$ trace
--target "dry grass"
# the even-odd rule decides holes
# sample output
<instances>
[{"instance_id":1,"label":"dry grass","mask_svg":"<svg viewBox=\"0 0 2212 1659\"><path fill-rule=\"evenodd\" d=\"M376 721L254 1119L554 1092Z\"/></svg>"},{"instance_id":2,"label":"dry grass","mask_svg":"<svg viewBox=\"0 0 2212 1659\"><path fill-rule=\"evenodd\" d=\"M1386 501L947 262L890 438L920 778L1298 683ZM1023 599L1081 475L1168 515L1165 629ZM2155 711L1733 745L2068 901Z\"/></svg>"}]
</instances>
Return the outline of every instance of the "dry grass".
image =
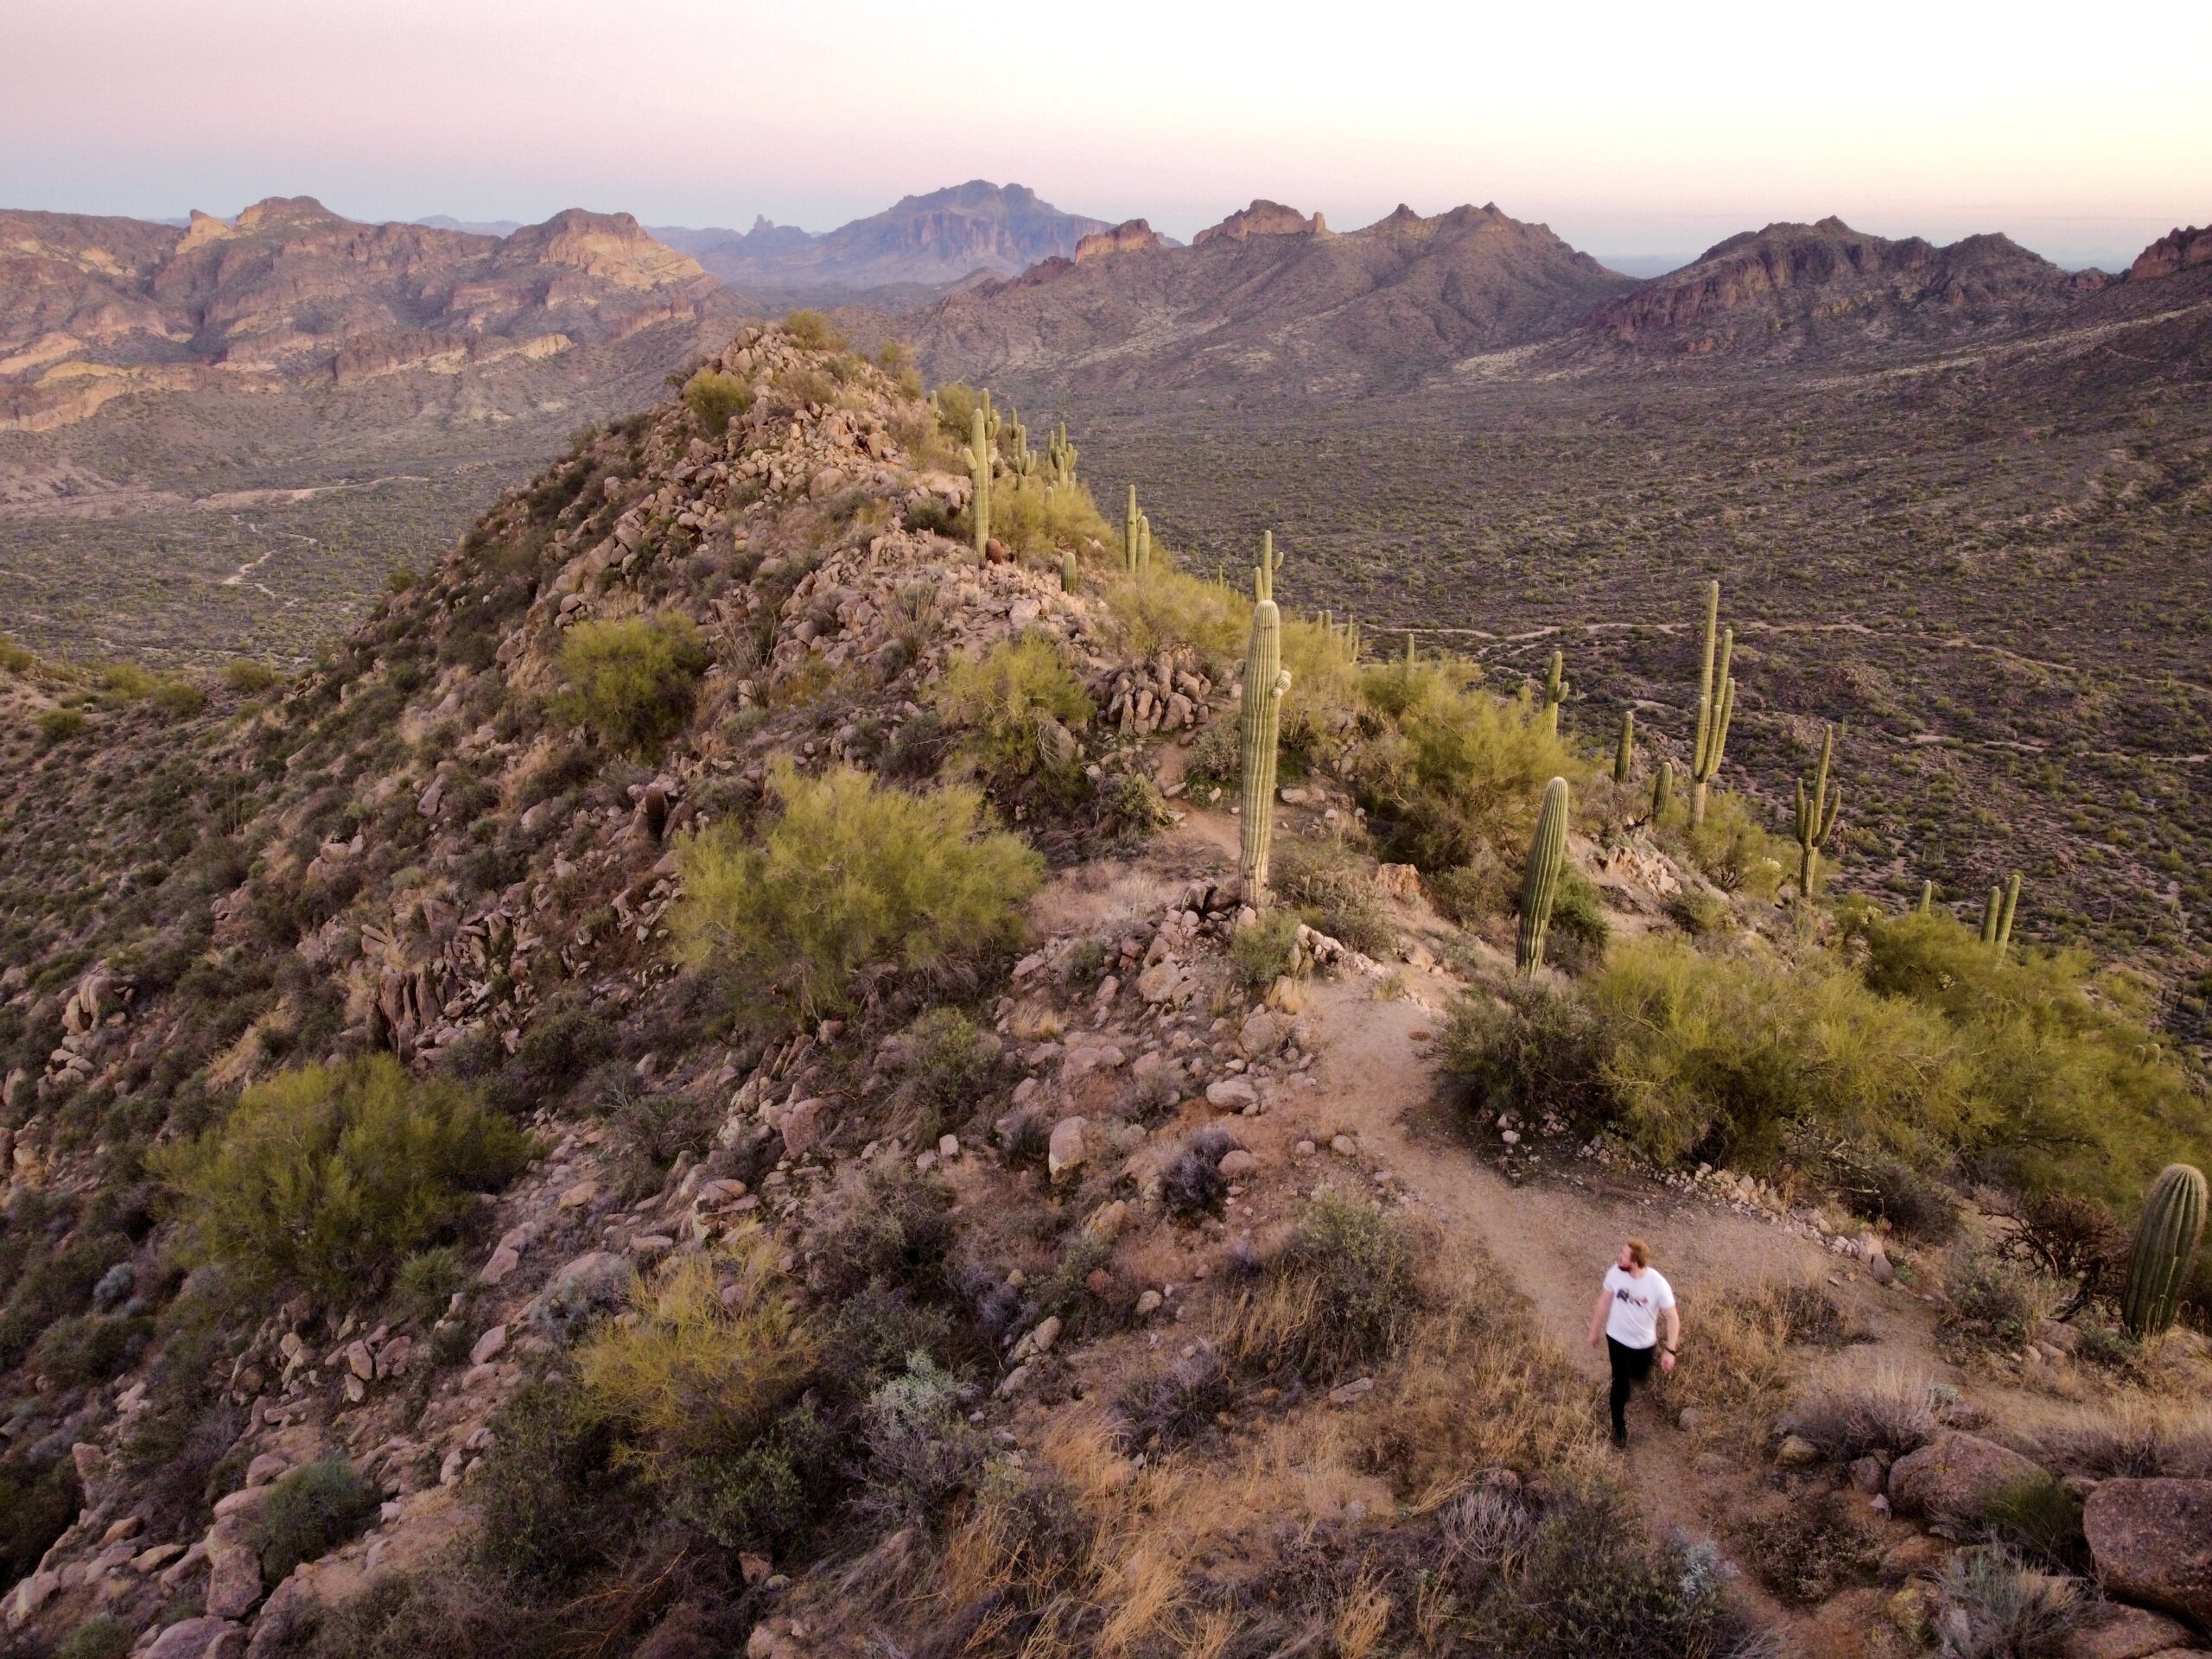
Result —
<instances>
[{"instance_id":1,"label":"dry grass","mask_svg":"<svg viewBox=\"0 0 2212 1659\"><path fill-rule=\"evenodd\" d=\"M1848 1339L1853 1333L1839 1308L1816 1283L1794 1284L1770 1281L1752 1288L1726 1292L1694 1313L1699 1337L1694 1355L1671 1374L1656 1377L1656 1394L1669 1411L1696 1407L1717 1429L1759 1428L1783 1407L1796 1382L1798 1362L1792 1348L1811 1341L1831 1343Z\"/></svg>"}]
</instances>

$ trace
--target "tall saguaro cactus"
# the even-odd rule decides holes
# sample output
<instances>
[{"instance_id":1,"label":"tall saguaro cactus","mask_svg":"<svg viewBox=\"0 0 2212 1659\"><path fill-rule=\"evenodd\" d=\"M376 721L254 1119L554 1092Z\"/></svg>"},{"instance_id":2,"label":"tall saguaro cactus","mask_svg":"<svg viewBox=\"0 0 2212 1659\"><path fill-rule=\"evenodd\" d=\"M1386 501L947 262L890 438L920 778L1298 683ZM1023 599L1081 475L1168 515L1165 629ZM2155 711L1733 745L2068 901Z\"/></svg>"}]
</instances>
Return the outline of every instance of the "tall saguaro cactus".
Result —
<instances>
[{"instance_id":1,"label":"tall saguaro cactus","mask_svg":"<svg viewBox=\"0 0 2212 1659\"><path fill-rule=\"evenodd\" d=\"M1554 777L1547 786L1529 852L1521 901L1516 946L1516 967L1522 977L1532 976L1541 964L1548 927L1564 866L1569 786L1564 778Z\"/></svg>"},{"instance_id":2,"label":"tall saguaro cactus","mask_svg":"<svg viewBox=\"0 0 2212 1659\"><path fill-rule=\"evenodd\" d=\"M1988 891L1980 931L1981 942L1989 947L1993 958L2000 962L2007 953L2022 879L2019 872L2014 872L2003 887L1993 886Z\"/></svg>"},{"instance_id":3,"label":"tall saguaro cactus","mask_svg":"<svg viewBox=\"0 0 2212 1659\"><path fill-rule=\"evenodd\" d=\"M1138 574L1140 519L1136 487L1133 483L1128 487L1123 533L1123 568L1125 575L1134 577Z\"/></svg>"},{"instance_id":4,"label":"tall saguaro cactus","mask_svg":"<svg viewBox=\"0 0 2212 1659\"><path fill-rule=\"evenodd\" d=\"M1242 809L1240 866L1247 901L1258 910L1265 904L1273 825L1281 704L1291 684L1290 672L1281 667L1281 618L1272 595L1272 581L1281 562L1273 547L1271 532L1266 532L1254 575L1255 599L1244 674L1241 714Z\"/></svg>"},{"instance_id":5,"label":"tall saguaro cactus","mask_svg":"<svg viewBox=\"0 0 2212 1659\"><path fill-rule=\"evenodd\" d=\"M1612 774L1615 784L1625 784L1629 778L1634 754L1634 709L1630 709L1624 711L1617 747Z\"/></svg>"},{"instance_id":6,"label":"tall saguaro cactus","mask_svg":"<svg viewBox=\"0 0 2212 1659\"><path fill-rule=\"evenodd\" d=\"M1656 827L1661 824L1673 804L1674 770L1671 761L1662 760L1654 773L1649 817L1651 823Z\"/></svg>"},{"instance_id":7,"label":"tall saguaro cactus","mask_svg":"<svg viewBox=\"0 0 2212 1659\"><path fill-rule=\"evenodd\" d=\"M1540 716L1548 734L1555 737L1558 732L1560 708L1567 696L1570 688L1564 674L1562 651L1555 649L1551 655L1541 686Z\"/></svg>"},{"instance_id":8,"label":"tall saguaro cactus","mask_svg":"<svg viewBox=\"0 0 2212 1659\"><path fill-rule=\"evenodd\" d=\"M976 550L980 563L987 561L990 529L993 452L987 412L988 393L976 405L971 420L971 442L964 455L972 478L971 509Z\"/></svg>"},{"instance_id":9,"label":"tall saguaro cactus","mask_svg":"<svg viewBox=\"0 0 2212 1659\"><path fill-rule=\"evenodd\" d=\"M1715 656L1720 585L1715 580L1707 586L1700 695L1691 762L1692 787L1690 820L1693 828L1703 823L1709 787L1722 764L1728 730L1732 715L1735 686L1729 669L1732 654L1732 628L1719 632L1717 675Z\"/></svg>"},{"instance_id":10,"label":"tall saguaro cactus","mask_svg":"<svg viewBox=\"0 0 2212 1659\"><path fill-rule=\"evenodd\" d=\"M2176 1163L2164 1170L2151 1187L2135 1236L2121 1302L2123 1323L2129 1334L2139 1339L2164 1332L2172 1325L2206 1224L2207 1184L2204 1174L2191 1166Z\"/></svg>"},{"instance_id":11,"label":"tall saguaro cactus","mask_svg":"<svg viewBox=\"0 0 2212 1659\"><path fill-rule=\"evenodd\" d=\"M1810 900L1817 878L1821 851L1836 820L1840 801L1840 784L1830 788L1829 775L1834 747L1834 731L1832 726L1825 732L1823 745L1809 797L1803 779L1797 779L1795 826L1801 853L1800 897Z\"/></svg>"},{"instance_id":12,"label":"tall saguaro cactus","mask_svg":"<svg viewBox=\"0 0 2212 1659\"><path fill-rule=\"evenodd\" d=\"M1152 538L1147 515L1140 512L1137 518L1137 547L1136 569L1139 575L1147 575L1152 561Z\"/></svg>"},{"instance_id":13,"label":"tall saguaro cactus","mask_svg":"<svg viewBox=\"0 0 2212 1659\"><path fill-rule=\"evenodd\" d=\"M1064 421L1048 438L1046 459L1050 484L1064 487L1076 482L1076 468L1079 452L1068 440L1065 424Z\"/></svg>"},{"instance_id":14,"label":"tall saguaro cactus","mask_svg":"<svg viewBox=\"0 0 2212 1659\"><path fill-rule=\"evenodd\" d=\"M1924 879L1916 914L1925 917L1931 915L1935 889L1935 884L1932 879Z\"/></svg>"}]
</instances>

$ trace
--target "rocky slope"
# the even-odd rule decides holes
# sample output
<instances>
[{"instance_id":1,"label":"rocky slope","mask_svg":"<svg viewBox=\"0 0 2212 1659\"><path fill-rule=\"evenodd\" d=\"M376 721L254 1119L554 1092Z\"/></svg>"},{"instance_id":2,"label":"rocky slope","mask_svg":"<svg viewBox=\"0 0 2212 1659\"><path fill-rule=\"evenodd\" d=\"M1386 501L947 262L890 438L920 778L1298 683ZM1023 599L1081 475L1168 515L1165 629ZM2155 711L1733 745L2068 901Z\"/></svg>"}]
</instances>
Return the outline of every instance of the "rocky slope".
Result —
<instances>
[{"instance_id":1,"label":"rocky slope","mask_svg":"<svg viewBox=\"0 0 2212 1659\"><path fill-rule=\"evenodd\" d=\"M1634 286L1538 226L1522 223L1486 205L1424 218L1402 207L1384 219L1346 234L1274 202L1256 201L1179 250L1140 244L1115 257L1035 270L1009 283L983 284L947 298L903 325L934 372L1099 391L1262 384L1303 391L1401 385L1475 352L1507 347L1557 334L1593 306Z\"/></svg>"},{"instance_id":2,"label":"rocky slope","mask_svg":"<svg viewBox=\"0 0 2212 1659\"><path fill-rule=\"evenodd\" d=\"M1728 1650L1759 1605L1730 1599L1713 1551L1649 1539L1607 1492L1733 1540L1732 1505L1855 1491L1897 1598L1844 1603L1836 1620L1909 1637L1933 1619L1948 1543L1887 1514L1949 1517L1985 1473L2026 1453L1979 1439L1962 1402L1891 1465L1759 1440L1692 1453L1694 1407L1622 1474L1604 1460L1592 1387L1522 1314L1463 1187L1587 1189L1611 1161L1548 1112L1425 1132L1445 1002L1516 996L1497 921L1463 931L1427 909L1414 871L1356 856L1362 810L1327 766L1281 791L1280 856L1346 857L1336 900L1379 925L1370 956L1291 917L1262 954L1235 873L1238 823L1189 777L1236 720L1236 643L1162 645L1156 613L1219 610L1204 583L1130 593L1089 530L979 561L957 524L970 491L919 391L845 353L753 328L712 358L750 398L719 434L674 398L584 440L293 683L179 689L0 665L0 1472L10 1659L95 1639L157 1659L329 1659L359 1652L691 1656L1179 1650L1194 1627L1222 1654L1481 1640L1537 1652L1553 1610L1501 1548L1572 1578L1596 1556L1630 1579L1584 1585L1668 1619L1682 1653ZM947 677L1019 640L1064 665L1077 699L1022 715L1022 766L989 785L1007 818L1051 855L1017 947L929 965L861 963L861 995L834 1019L779 1017L790 982L731 982L677 948L695 834L765 832L791 775L852 765L902 798L976 767ZM478 1091L532 1132L528 1166L451 1223L452 1277L252 1294L219 1262L187 1272L144 1158L231 1113L238 1090L317 1059L370 1055ZM682 1463L619 1423L571 1419L604 1340L744 1334L663 1417L715 1423L732 1373L777 1370L770 1293L824 1336L773 1429L676 1503L651 1484ZM1876 1233L1724 1170L1607 1190L1592 1227L1739 1215L1712 1271L1734 1275L1761 1241L1924 1350L1928 1319ZM650 761L579 727L567 702L580 627L648 617L698 643L694 679L670 689ZM2094 1484L2088 1536L2115 1596L2203 1618L2186 1524L2204 1480ZM1611 925L1634 938L1693 900L1754 930L1787 921L1719 893L1625 818L1571 855ZM343 1526L302 1517L308 1481L359 1499ZM2179 1623L2113 1605L2133 1639L2188 1640ZM1300 1355L1346 1308L1357 1342Z\"/></svg>"},{"instance_id":3,"label":"rocky slope","mask_svg":"<svg viewBox=\"0 0 2212 1659\"><path fill-rule=\"evenodd\" d=\"M747 233L711 230L680 232L683 244L711 273L736 286L783 289L866 289L906 284L939 286L960 282L981 270L1011 275L1044 259L1071 257L1081 238L1109 228L1103 221L1058 210L1025 186L976 181L901 200L882 212L819 234L760 220Z\"/></svg>"}]
</instances>

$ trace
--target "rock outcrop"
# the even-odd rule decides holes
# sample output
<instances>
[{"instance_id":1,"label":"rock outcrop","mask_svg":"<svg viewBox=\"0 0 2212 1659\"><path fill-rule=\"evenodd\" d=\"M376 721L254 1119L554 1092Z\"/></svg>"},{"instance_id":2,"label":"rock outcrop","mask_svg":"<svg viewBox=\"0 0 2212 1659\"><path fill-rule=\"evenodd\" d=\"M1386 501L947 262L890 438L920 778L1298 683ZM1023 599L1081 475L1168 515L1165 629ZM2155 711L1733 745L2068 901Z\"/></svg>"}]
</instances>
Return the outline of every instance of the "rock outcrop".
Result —
<instances>
[{"instance_id":1,"label":"rock outcrop","mask_svg":"<svg viewBox=\"0 0 2212 1659\"><path fill-rule=\"evenodd\" d=\"M2083 1506L2082 1524L2099 1580L2108 1595L2164 1610L2191 1621L2200 1629L2212 1631L2212 1480L2117 1478L2099 1482Z\"/></svg>"},{"instance_id":2,"label":"rock outcrop","mask_svg":"<svg viewBox=\"0 0 2212 1659\"><path fill-rule=\"evenodd\" d=\"M2212 261L2212 228L2178 228L2148 245L2132 264L2127 278L2133 283L2154 280Z\"/></svg>"},{"instance_id":3,"label":"rock outcrop","mask_svg":"<svg viewBox=\"0 0 2212 1659\"><path fill-rule=\"evenodd\" d=\"M1220 222L1198 232L1192 241L1194 247L1218 240L1242 241L1255 236L1294 235L1319 235L1327 231L1322 214L1301 215L1294 208L1266 199L1256 199L1247 207L1231 213Z\"/></svg>"}]
</instances>

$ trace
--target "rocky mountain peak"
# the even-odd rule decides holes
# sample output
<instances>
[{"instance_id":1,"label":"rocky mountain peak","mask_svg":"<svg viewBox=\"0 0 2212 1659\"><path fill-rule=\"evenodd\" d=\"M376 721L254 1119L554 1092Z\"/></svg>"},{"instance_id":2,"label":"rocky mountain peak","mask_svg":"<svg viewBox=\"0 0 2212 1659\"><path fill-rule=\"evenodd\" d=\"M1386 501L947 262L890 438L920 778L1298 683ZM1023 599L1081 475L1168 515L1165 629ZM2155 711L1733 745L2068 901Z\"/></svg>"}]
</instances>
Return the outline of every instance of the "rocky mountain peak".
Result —
<instances>
[{"instance_id":1,"label":"rocky mountain peak","mask_svg":"<svg viewBox=\"0 0 2212 1659\"><path fill-rule=\"evenodd\" d=\"M2133 263L2128 274L2130 281L2148 281L2169 276L2194 266L2212 262L2212 228L2177 228L2147 246Z\"/></svg>"},{"instance_id":2,"label":"rocky mountain peak","mask_svg":"<svg viewBox=\"0 0 2212 1659\"><path fill-rule=\"evenodd\" d=\"M1216 225L1203 229L1193 238L1193 247L1218 240L1242 241L1255 236L1293 235L1319 235L1327 229L1322 215L1318 212L1310 216L1301 215L1295 208L1266 199L1255 199L1246 208L1235 212Z\"/></svg>"}]
</instances>

